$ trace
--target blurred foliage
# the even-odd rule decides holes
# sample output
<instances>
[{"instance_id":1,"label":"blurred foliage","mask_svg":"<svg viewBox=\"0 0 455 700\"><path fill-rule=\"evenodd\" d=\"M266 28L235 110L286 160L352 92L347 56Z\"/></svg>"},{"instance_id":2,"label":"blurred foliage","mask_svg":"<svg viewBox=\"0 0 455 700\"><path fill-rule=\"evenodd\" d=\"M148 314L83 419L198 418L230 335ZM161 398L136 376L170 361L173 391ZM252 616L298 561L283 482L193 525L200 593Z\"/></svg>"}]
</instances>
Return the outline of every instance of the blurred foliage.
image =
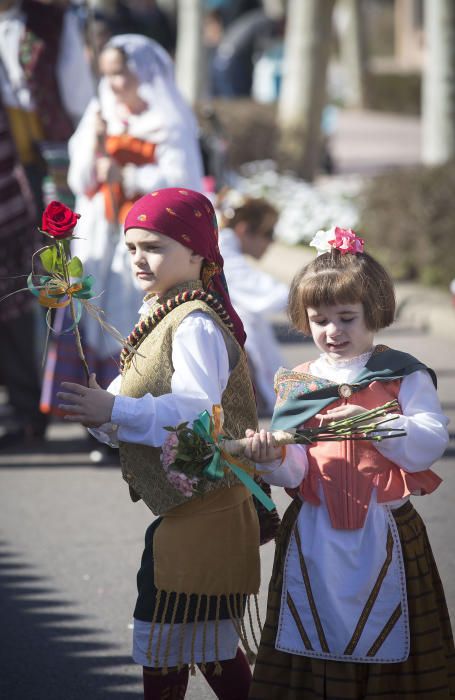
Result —
<instances>
[{"instance_id":1,"label":"blurred foliage","mask_svg":"<svg viewBox=\"0 0 455 700\"><path fill-rule=\"evenodd\" d=\"M446 165L434 167L420 166L398 170L373 178L359 197L360 219L358 230L364 234L369 251L384 263L395 279L416 280L429 285L446 286L455 276L455 238L454 233L455 211L455 160Z\"/></svg>"},{"instance_id":2,"label":"blurred foliage","mask_svg":"<svg viewBox=\"0 0 455 700\"><path fill-rule=\"evenodd\" d=\"M395 72L371 72L368 77L368 108L374 110L399 113L404 114L419 115L421 111L421 77L420 73L407 72L403 73Z\"/></svg>"}]
</instances>

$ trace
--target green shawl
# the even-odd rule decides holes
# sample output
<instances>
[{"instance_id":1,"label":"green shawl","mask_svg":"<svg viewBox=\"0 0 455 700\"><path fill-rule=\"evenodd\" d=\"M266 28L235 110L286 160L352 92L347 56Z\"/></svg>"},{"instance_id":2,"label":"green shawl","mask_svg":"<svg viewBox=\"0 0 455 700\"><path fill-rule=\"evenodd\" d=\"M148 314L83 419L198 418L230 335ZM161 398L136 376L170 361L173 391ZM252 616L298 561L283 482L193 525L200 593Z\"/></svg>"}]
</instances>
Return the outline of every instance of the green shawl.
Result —
<instances>
[{"instance_id":1,"label":"green shawl","mask_svg":"<svg viewBox=\"0 0 455 700\"><path fill-rule=\"evenodd\" d=\"M277 394L277 402L272 419L271 430L287 430L298 427L332 403L340 399L339 387L343 385L302 372L279 369L275 381L275 387ZM410 354L395 350L383 345L378 345L365 366L353 382L349 384L354 394L375 381L390 382L404 377L419 370L424 370L428 371L436 388L437 385L436 375L433 371Z\"/></svg>"}]
</instances>

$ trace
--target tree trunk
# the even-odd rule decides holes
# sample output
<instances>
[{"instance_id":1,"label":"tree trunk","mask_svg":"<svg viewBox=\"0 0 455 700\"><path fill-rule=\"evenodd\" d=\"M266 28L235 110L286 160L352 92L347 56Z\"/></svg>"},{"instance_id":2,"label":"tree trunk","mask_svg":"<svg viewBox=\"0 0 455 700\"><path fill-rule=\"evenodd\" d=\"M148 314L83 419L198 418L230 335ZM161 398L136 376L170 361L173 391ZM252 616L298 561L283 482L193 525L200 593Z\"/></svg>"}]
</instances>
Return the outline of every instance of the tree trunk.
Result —
<instances>
[{"instance_id":1,"label":"tree trunk","mask_svg":"<svg viewBox=\"0 0 455 700\"><path fill-rule=\"evenodd\" d=\"M194 106L201 96L202 92L203 60L204 52L202 38L202 0L179 0L178 7L177 30L176 65L176 81L180 90L189 103Z\"/></svg>"},{"instance_id":2,"label":"tree trunk","mask_svg":"<svg viewBox=\"0 0 455 700\"><path fill-rule=\"evenodd\" d=\"M422 106L423 124L423 160L426 164L433 165L444 163L455 157L455 0L425 0L425 24L426 52L423 83L423 102Z\"/></svg>"},{"instance_id":3,"label":"tree trunk","mask_svg":"<svg viewBox=\"0 0 455 700\"><path fill-rule=\"evenodd\" d=\"M278 108L278 122L280 130L280 140L278 150L278 160L280 165L291 169L308 181L313 180L319 164L320 156L320 130L321 116L326 96L326 73L331 44L331 23L334 4L334 0L289 0L285 40L283 81Z\"/></svg>"},{"instance_id":4,"label":"tree trunk","mask_svg":"<svg viewBox=\"0 0 455 700\"><path fill-rule=\"evenodd\" d=\"M348 88L345 102L347 106L355 108L364 108L367 104L367 67L364 16L364 0L342 0L340 5L341 21L340 43L341 51L341 59L347 76Z\"/></svg>"}]
</instances>

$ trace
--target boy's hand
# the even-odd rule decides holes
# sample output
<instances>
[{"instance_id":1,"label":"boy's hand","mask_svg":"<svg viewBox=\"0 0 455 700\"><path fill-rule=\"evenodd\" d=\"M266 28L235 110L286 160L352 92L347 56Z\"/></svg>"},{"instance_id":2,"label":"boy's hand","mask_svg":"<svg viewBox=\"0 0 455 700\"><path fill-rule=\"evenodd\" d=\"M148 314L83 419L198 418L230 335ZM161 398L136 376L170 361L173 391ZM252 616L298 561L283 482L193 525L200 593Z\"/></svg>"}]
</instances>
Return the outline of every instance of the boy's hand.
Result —
<instances>
[{"instance_id":1,"label":"boy's hand","mask_svg":"<svg viewBox=\"0 0 455 700\"><path fill-rule=\"evenodd\" d=\"M273 434L262 429L259 433L256 433L252 430L246 430L245 436L250 439L244 453L247 458L255 462L260 463L274 461L282 457L282 451L281 447L275 445Z\"/></svg>"},{"instance_id":2,"label":"boy's hand","mask_svg":"<svg viewBox=\"0 0 455 700\"><path fill-rule=\"evenodd\" d=\"M366 410L364 407L353 404L343 404L327 411L325 414L316 414L315 418L319 420L321 426L329 424L334 421L350 418L360 414Z\"/></svg>"},{"instance_id":3,"label":"boy's hand","mask_svg":"<svg viewBox=\"0 0 455 700\"><path fill-rule=\"evenodd\" d=\"M89 381L89 388L75 383L64 382L60 385L64 391L57 394L58 398L65 402L59 404L59 408L66 413L65 420L73 422L80 422L86 427L97 427L110 421L115 398L113 394L100 388L96 380L95 374L91 374Z\"/></svg>"}]
</instances>

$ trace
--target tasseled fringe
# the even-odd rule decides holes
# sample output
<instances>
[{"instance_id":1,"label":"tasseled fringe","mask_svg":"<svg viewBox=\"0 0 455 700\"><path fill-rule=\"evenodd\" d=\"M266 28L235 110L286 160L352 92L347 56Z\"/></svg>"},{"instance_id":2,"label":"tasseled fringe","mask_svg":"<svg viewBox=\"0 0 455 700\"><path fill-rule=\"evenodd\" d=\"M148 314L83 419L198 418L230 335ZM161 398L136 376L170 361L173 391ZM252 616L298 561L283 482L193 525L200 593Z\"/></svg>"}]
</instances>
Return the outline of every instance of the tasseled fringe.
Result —
<instances>
[{"instance_id":1,"label":"tasseled fringe","mask_svg":"<svg viewBox=\"0 0 455 700\"><path fill-rule=\"evenodd\" d=\"M177 611L177 605L174 605L173 608L171 621L169 630L168 635L165 652L165 664L163 667L163 675L166 675L168 671L167 661L169 657L170 647L172 639L172 635Z\"/></svg>"},{"instance_id":2,"label":"tasseled fringe","mask_svg":"<svg viewBox=\"0 0 455 700\"><path fill-rule=\"evenodd\" d=\"M185 608L183 618L181 625L181 630L179 648L178 667L179 672L184 665L182 660L183 658L183 651L185 634L186 626L188 618L188 613L190 601L190 596L187 594L186 599ZM177 608L177 600L175 606Z\"/></svg>"},{"instance_id":3,"label":"tasseled fringe","mask_svg":"<svg viewBox=\"0 0 455 700\"><path fill-rule=\"evenodd\" d=\"M155 630L157 616L161 601L162 591L158 591L157 598L152 619L150 632L146 654L146 657L149 663L149 666L152 666L152 656L151 649L153 640L154 628Z\"/></svg>"},{"instance_id":4,"label":"tasseled fringe","mask_svg":"<svg viewBox=\"0 0 455 700\"><path fill-rule=\"evenodd\" d=\"M198 596L196 606L195 619L193 623L193 627L191 643L191 655L190 668L190 672L192 676L196 675L196 666L194 656L194 647L196 636L198 621L199 614L202 596Z\"/></svg>"},{"instance_id":5,"label":"tasseled fringe","mask_svg":"<svg viewBox=\"0 0 455 700\"><path fill-rule=\"evenodd\" d=\"M163 631L164 629L163 624L160 624L157 643L156 650L155 663L155 667L158 667L159 663L159 654L160 650ZM163 619L165 620L169 604L170 592L166 592L163 615ZM162 666L163 670L163 674L167 672L168 666L166 653L164 659L164 663Z\"/></svg>"},{"instance_id":6,"label":"tasseled fringe","mask_svg":"<svg viewBox=\"0 0 455 700\"><path fill-rule=\"evenodd\" d=\"M206 671L206 641L207 629L209 610L209 598L207 595L206 597L205 614L204 618L202 636L202 660L200 666L201 670L205 675Z\"/></svg>"},{"instance_id":7,"label":"tasseled fringe","mask_svg":"<svg viewBox=\"0 0 455 700\"><path fill-rule=\"evenodd\" d=\"M205 594L197 595L194 619L192 623L190 659L183 662L184 650L185 632L188 628L188 620L191 595L187 594L174 594L168 591L159 590L157 595L147 648L146 656L150 667L161 670L162 674L166 675L169 671L169 656L175 625L180 630L177 671L180 671L185 664L189 665L191 676L196 674L196 665L200 664L201 670L206 671L207 634L211 597ZM219 658L219 636L220 608L222 600L226 601L229 617L238 635L250 664L254 663L259 644L258 640L262 632L257 595L253 595L256 615L256 621L253 620L250 596L238 593L227 595L216 595L216 606L214 622L214 649L215 653L214 668L214 675L221 675L222 669ZM195 644L198 626L202 624L202 662L195 662ZM160 652L163 646L164 623L170 611L171 615L170 624L164 650L164 657L160 663ZM186 598L182 622L175 623L179 603L183 601L182 595ZM156 640L156 647L152 649L156 629L158 629L158 636ZM176 597L171 606L170 602L172 594ZM251 644L248 636L247 627L252 638ZM246 624L245 614L249 616ZM257 636L256 626L260 632ZM160 622L156 622L159 614Z\"/></svg>"}]
</instances>

